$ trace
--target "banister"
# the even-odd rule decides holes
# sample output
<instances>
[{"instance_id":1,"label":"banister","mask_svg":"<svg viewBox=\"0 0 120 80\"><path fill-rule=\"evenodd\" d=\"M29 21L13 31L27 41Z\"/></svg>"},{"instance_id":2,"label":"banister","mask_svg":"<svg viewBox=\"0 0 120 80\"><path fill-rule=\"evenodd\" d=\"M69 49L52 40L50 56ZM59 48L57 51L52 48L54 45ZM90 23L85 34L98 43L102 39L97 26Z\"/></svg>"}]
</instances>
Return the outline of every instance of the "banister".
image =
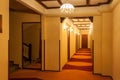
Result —
<instances>
[{"instance_id":1,"label":"banister","mask_svg":"<svg viewBox=\"0 0 120 80\"><path fill-rule=\"evenodd\" d=\"M27 44L23 42L22 44L26 46L27 48L28 46L28 58L31 64L32 56L31 58L32 54L32 44Z\"/></svg>"}]
</instances>

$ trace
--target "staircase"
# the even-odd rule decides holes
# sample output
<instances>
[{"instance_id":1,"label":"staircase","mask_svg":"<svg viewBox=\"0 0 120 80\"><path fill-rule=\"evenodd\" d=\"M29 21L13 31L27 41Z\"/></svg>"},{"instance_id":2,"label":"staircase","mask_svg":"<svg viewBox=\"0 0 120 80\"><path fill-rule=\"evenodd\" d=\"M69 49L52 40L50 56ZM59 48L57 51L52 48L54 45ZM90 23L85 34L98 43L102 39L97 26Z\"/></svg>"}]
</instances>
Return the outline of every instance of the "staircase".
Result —
<instances>
[{"instance_id":1,"label":"staircase","mask_svg":"<svg viewBox=\"0 0 120 80\"><path fill-rule=\"evenodd\" d=\"M9 73L12 73L19 69L20 69L19 66L19 64L14 64L14 61L9 61Z\"/></svg>"}]
</instances>

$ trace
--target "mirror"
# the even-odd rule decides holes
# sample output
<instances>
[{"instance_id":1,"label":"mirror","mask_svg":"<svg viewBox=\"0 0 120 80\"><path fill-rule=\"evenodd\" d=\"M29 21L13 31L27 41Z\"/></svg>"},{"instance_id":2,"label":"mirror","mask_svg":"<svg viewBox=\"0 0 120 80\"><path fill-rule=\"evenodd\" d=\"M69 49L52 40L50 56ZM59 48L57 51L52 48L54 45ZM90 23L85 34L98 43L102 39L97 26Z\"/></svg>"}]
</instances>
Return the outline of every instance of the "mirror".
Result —
<instances>
[{"instance_id":1,"label":"mirror","mask_svg":"<svg viewBox=\"0 0 120 80\"><path fill-rule=\"evenodd\" d=\"M26 69L41 69L41 27L40 22L24 22L22 25L22 67Z\"/></svg>"}]
</instances>

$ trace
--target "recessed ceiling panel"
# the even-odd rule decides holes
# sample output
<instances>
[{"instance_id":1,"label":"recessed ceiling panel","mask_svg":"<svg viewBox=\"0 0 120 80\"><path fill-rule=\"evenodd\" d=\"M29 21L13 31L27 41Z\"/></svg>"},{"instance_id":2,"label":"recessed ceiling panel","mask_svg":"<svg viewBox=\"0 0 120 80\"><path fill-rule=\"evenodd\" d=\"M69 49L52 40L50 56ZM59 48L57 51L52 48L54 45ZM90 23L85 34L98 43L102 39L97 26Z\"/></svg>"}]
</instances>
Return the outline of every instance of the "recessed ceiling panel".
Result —
<instances>
[{"instance_id":1,"label":"recessed ceiling panel","mask_svg":"<svg viewBox=\"0 0 120 80\"><path fill-rule=\"evenodd\" d=\"M59 5L58 1L42 1L42 3L48 7L60 7L60 3Z\"/></svg>"},{"instance_id":2,"label":"recessed ceiling panel","mask_svg":"<svg viewBox=\"0 0 120 80\"><path fill-rule=\"evenodd\" d=\"M78 27L90 27L90 24L77 24Z\"/></svg>"},{"instance_id":3,"label":"recessed ceiling panel","mask_svg":"<svg viewBox=\"0 0 120 80\"><path fill-rule=\"evenodd\" d=\"M78 21L78 19L72 19L73 23L74 22Z\"/></svg>"},{"instance_id":4,"label":"recessed ceiling panel","mask_svg":"<svg viewBox=\"0 0 120 80\"><path fill-rule=\"evenodd\" d=\"M86 0L68 0L67 2L73 4L75 6L86 5ZM67 0L61 0L62 3L66 3L66 1Z\"/></svg>"},{"instance_id":5,"label":"recessed ceiling panel","mask_svg":"<svg viewBox=\"0 0 120 80\"><path fill-rule=\"evenodd\" d=\"M77 18L71 18L71 20L72 20L74 25L76 25L76 27L80 30L89 30L90 29L91 21L90 17L82 17L84 18L80 17L75 17Z\"/></svg>"},{"instance_id":6,"label":"recessed ceiling panel","mask_svg":"<svg viewBox=\"0 0 120 80\"><path fill-rule=\"evenodd\" d=\"M38 3L47 9L49 9L60 8L60 4L61 5L65 3L71 3L75 8L78 7L86 7L93 6L97 6L105 4L110 4L108 3L112 2L112 0L36 0Z\"/></svg>"},{"instance_id":7,"label":"recessed ceiling panel","mask_svg":"<svg viewBox=\"0 0 120 80\"><path fill-rule=\"evenodd\" d=\"M92 22L86 22L82 21L84 22L74 22L74 24L90 24Z\"/></svg>"},{"instance_id":8,"label":"recessed ceiling panel","mask_svg":"<svg viewBox=\"0 0 120 80\"><path fill-rule=\"evenodd\" d=\"M90 0L90 5L97 5L101 3L104 4L102 3L107 3L109 1L107 0Z\"/></svg>"},{"instance_id":9,"label":"recessed ceiling panel","mask_svg":"<svg viewBox=\"0 0 120 80\"><path fill-rule=\"evenodd\" d=\"M90 19L86 18L84 19L79 19L80 22L84 22L82 21L86 22L90 22Z\"/></svg>"}]
</instances>

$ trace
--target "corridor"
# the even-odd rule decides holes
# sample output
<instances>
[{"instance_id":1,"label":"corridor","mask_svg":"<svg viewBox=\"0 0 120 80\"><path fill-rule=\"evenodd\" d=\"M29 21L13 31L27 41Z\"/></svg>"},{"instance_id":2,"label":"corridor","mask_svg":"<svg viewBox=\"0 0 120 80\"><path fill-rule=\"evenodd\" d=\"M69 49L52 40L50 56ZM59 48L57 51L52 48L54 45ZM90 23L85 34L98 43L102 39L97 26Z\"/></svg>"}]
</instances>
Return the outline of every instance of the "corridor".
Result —
<instances>
[{"instance_id":1,"label":"corridor","mask_svg":"<svg viewBox=\"0 0 120 80\"><path fill-rule=\"evenodd\" d=\"M76 52L78 53L75 53L69 61L63 68L64 69L69 69L76 70L89 71L91 72L92 70L92 57L90 49L80 49Z\"/></svg>"},{"instance_id":2,"label":"corridor","mask_svg":"<svg viewBox=\"0 0 120 80\"><path fill-rule=\"evenodd\" d=\"M65 66L64 66L62 71L61 72L57 72L45 71L44 72L37 70L20 70L15 72L11 74L10 73L10 78L13 78L12 80L17 80L15 79L14 78L39 78L35 80L41 79L44 80L112 80L108 77L103 77L99 75L93 75L92 72L92 60L91 53L90 49L80 49L76 52L78 53L75 53Z\"/></svg>"}]
</instances>

